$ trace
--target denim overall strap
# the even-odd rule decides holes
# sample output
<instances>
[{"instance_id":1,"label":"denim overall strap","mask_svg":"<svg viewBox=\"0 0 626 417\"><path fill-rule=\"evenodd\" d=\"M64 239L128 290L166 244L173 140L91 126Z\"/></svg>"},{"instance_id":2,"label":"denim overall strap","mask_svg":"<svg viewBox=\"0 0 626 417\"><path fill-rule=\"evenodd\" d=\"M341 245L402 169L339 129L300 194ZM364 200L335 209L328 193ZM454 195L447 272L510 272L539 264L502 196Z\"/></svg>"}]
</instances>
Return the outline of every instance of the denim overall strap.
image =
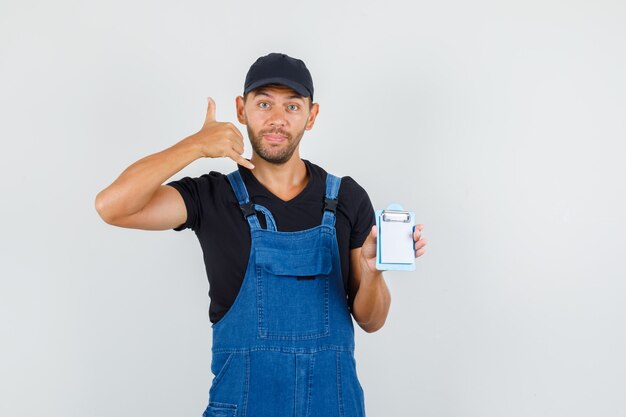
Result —
<instances>
[{"instance_id":1,"label":"denim overall strap","mask_svg":"<svg viewBox=\"0 0 626 417\"><path fill-rule=\"evenodd\" d=\"M266 220L267 230L277 231L277 229L275 221L270 211L263 206L251 202L244 183L238 170L236 170L226 175L232 187L244 216L250 225L251 230L261 229L260 223L256 214L257 210L262 212L265 216Z\"/></svg>"},{"instance_id":2,"label":"denim overall strap","mask_svg":"<svg viewBox=\"0 0 626 417\"><path fill-rule=\"evenodd\" d=\"M267 228L266 227L267 230L276 231L277 229L275 221L272 214L271 213L267 208L263 206L258 204L254 204L254 208L258 211L262 212L265 216Z\"/></svg>"},{"instance_id":3,"label":"denim overall strap","mask_svg":"<svg viewBox=\"0 0 626 417\"><path fill-rule=\"evenodd\" d=\"M337 203L338 203L338 192L341 182L341 178L333 175L327 172L326 185L326 189L324 211L322 224L327 226L334 227L336 218L335 216Z\"/></svg>"}]
</instances>

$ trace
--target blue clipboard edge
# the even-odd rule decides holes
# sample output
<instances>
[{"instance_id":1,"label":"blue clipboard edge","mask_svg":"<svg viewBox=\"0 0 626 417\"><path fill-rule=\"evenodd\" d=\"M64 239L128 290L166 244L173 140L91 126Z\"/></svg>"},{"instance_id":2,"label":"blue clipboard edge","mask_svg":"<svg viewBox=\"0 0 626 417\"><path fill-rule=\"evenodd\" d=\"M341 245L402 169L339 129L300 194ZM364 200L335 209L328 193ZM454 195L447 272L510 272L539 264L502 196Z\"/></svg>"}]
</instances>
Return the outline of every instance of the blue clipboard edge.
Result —
<instances>
[{"instance_id":1,"label":"blue clipboard edge","mask_svg":"<svg viewBox=\"0 0 626 417\"><path fill-rule=\"evenodd\" d=\"M416 267L415 262L415 257L412 263L381 263L380 260L381 240L377 238L376 269L381 270L415 271ZM383 210L377 210L375 216L377 229L380 233L380 223ZM385 210L404 210L401 205L396 203L391 203ZM415 213L410 211L411 220L413 223L413 227L412 231L414 232L415 226Z\"/></svg>"}]
</instances>

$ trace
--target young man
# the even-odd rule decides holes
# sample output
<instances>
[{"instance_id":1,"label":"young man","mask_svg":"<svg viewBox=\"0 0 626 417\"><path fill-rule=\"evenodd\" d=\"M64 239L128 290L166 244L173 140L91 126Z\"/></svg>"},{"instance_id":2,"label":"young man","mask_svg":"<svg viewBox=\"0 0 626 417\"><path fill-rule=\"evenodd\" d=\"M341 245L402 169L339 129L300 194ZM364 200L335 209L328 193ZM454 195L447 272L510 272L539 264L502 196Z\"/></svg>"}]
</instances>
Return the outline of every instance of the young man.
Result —
<instances>
[{"instance_id":1,"label":"young man","mask_svg":"<svg viewBox=\"0 0 626 417\"><path fill-rule=\"evenodd\" d=\"M214 375L204 416L257 416L360 417L365 415L363 390L357 378L352 317L368 333L382 328L390 307L390 295L381 272L375 269L376 231L373 205L364 189L349 177L338 178L299 156L299 144L305 130L312 129L320 106L313 102L313 82L303 61L274 52L257 60L248 70L243 95L236 98L237 119L246 126L253 151L250 161L243 157L243 136L233 124L215 121L215 103L210 99L203 129L167 149L137 161L96 197L96 209L107 223L123 227L151 230L192 229L201 243L209 284L212 355L211 370ZM228 157L237 162L237 169L226 175L214 171L197 178L187 177L161 185L195 159ZM417 225L414 234L416 257L424 253L425 240L421 238L422 225Z\"/></svg>"}]
</instances>

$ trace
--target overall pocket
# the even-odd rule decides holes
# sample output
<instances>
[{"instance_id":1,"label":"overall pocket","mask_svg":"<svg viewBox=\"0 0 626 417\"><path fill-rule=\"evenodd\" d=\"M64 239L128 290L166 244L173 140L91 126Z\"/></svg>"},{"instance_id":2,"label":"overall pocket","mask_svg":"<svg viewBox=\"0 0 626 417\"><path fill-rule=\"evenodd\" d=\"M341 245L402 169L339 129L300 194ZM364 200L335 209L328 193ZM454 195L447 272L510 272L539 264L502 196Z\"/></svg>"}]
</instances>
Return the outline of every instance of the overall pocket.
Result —
<instances>
[{"instance_id":1,"label":"overall pocket","mask_svg":"<svg viewBox=\"0 0 626 417\"><path fill-rule=\"evenodd\" d=\"M209 391L209 405L214 404L225 404L227 405L238 404L244 394L246 383L246 371L248 364L248 356L247 352L213 352L211 367L211 371L214 375Z\"/></svg>"},{"instance_id":2,"label":"overall pocket","mask_svg":"<svg viewBox=\"0 0 626 417\"><path fill-rule=\"evenodd\" d=\"M256 257L257 269L258 337L267 339L300 340L329 336L329 275L332 269L332 257L329 243L311 247L286 250L267 248L258 248Z\"/></svg>"},{"instance_id":3,"label":"overall pocket","mask_svg":"<svg viewBox=\"0 0 626 417\"><path fill-rule=\"evenodd\" d=\"M236 417L237 409L237 405L235 404L218 403L214 402L209 402L208 406L204 412L202 417Z\"/></svg>"},{"instance_id":4,"label":"overall pocket","mask_svg":"<svg viewBox=\"0 0 626 417\"><path fill-rule=\"evenodd\" d=\"M228 369L228 367L235 353L229 352L221 352L219 353L213 353L211 363L211 371L214 376L211 385L210 391L213 391L219 382L223 377Z\"/></svg>"}]
</instances>

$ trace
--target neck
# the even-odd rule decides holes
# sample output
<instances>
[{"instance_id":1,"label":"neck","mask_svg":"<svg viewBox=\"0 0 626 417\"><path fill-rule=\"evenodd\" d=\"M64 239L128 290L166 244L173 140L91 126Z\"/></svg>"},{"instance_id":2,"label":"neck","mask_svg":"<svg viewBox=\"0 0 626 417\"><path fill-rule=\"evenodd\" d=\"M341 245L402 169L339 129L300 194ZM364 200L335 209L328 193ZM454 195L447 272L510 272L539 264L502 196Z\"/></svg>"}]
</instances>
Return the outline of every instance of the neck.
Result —
<instances>
[{"instance_id":1,"label":"neck","mask_svg":"<svg viewBox=\"0 0 626 417\"><path fill-rule=\"evenodd\" d=\"M255 167L251 172L260 183L278 197L284 200L289 200L305 188L309 181L307 169L305 164L296 152L289 161L281 165L273 164L261 158L254 151L251 160Z\"/></svg>"}]
</instances>

